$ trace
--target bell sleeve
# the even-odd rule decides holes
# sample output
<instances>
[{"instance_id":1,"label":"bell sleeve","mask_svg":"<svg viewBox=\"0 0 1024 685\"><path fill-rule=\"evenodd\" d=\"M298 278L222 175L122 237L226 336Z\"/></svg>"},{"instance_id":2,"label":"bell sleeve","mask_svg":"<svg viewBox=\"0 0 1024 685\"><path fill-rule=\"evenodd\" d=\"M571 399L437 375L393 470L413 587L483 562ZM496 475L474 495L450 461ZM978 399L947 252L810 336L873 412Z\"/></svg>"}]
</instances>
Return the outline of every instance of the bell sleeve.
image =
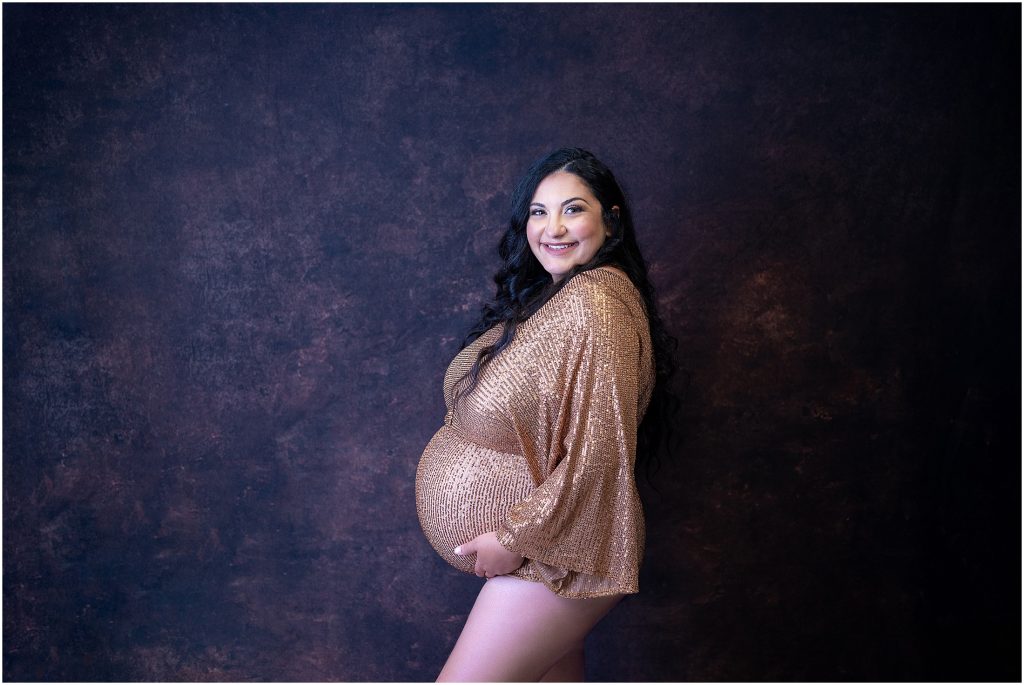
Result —
<instances>
[{"instance_id":1,"label":"bell sleeve","mask_svg":"<svg viewBox=\"0 0 1024 685\"><path fill-rule=\"evenodd\" d=\"M644 548L644 517L634 478L637 428L649 397L649 385L642 383L642 372L652 373L651 362L643 363L641 355L651 355L646 317L637 315L619 298L609 294L584 302L576 311L574 334L560 341L565 363L549 445L544 466L547 475L532 493L509 510L496 535L504 547L524 556L524 575L543 582L559 596L578 598L638 592L638 574Z\"/></svg>"}]
</instances>

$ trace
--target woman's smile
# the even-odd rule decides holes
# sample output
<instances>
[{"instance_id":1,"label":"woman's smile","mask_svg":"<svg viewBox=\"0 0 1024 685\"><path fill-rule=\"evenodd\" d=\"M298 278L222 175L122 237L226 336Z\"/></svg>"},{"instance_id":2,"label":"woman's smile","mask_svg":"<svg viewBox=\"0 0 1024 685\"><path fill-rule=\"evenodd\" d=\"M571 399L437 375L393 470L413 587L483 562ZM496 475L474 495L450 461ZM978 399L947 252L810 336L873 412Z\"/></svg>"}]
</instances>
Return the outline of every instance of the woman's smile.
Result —
<instances>
[{"instance_id":1,"label":"woman's smile","mask_svg":"<svg viewBox=\"0 0 1024 685\"><path fill-rule=\"evenodd\" d=\"M543 246L550 252L554 254L559 254L567 252L572 248L579 244L578 242L572 242L568 243L542 243Z\"/></svg>"}]
</instances>

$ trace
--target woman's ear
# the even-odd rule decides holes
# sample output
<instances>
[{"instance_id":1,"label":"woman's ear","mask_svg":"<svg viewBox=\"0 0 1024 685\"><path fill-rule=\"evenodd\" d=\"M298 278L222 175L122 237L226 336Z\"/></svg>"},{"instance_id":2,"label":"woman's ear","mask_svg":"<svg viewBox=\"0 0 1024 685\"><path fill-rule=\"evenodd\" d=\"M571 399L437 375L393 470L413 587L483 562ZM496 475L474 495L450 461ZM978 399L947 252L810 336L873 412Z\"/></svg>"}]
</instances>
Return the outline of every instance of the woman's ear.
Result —
<instances>
[{"instance_id":1,"label":"woman's ear","mask_svg":"<svg viewBox=\"0 0 1024 685\"><path fill-rule=\"evenodd\" d=\"M620 214L620 209L618 205L614 205L609 210L612 215L617 219L619 218ZM610 228L606 227L606 237L612 237L612 232Z\"/></svg>"}]
</instances>

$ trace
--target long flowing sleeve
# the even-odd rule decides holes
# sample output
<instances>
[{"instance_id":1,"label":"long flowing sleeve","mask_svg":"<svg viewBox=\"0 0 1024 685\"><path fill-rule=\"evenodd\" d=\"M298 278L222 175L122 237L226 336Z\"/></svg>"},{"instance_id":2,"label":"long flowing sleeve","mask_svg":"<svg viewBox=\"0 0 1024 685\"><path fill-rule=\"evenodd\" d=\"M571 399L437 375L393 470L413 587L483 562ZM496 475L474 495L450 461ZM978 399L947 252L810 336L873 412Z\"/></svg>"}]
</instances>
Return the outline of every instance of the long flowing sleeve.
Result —
<instances>
[{"instance_id":1,"label":"long flowing sleeve","mask_svg":"<svg viewBox=\"0 0 1024 685\"><path fill-rule=\"evenodd\" d=\"M644 518L634 476L637 428L650 399L654 375L648 324L640 298L624 299L594 280L581 280L578 297L574 297L570 329L554 343L562 356L559 383L552 399L551 425L541 429L550 436L545 442L548 453L538 460L543 481L525 498L510 509L497 532L502 545L526 557L524 573L543 582L557 594L567 597L588 597L638 591L638 573L644 550Z\"/></svg>"}]
</instances>

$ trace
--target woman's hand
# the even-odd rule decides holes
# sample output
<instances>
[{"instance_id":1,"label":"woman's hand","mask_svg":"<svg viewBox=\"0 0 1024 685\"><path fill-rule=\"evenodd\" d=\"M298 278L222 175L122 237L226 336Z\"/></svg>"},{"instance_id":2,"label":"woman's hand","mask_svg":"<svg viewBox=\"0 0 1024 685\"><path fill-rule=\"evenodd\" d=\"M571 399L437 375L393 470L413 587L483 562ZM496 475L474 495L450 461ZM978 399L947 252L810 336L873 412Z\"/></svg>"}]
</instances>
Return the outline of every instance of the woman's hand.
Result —
<instances>
[{"instance_id":1,"label":"woman's hand","mask_svg":"<svg viewBox=\"0 0 1024 685\"><path fill-rule=\"evenodd\" d=\"M478 536L472 540L455 548L454 553L461 556L476 553L475 573L477 576L489 578L510 573L520 567L524 561L524 557L505 548L497 539L496 532L492 531Z\"/></svg>"}]
</instances>

